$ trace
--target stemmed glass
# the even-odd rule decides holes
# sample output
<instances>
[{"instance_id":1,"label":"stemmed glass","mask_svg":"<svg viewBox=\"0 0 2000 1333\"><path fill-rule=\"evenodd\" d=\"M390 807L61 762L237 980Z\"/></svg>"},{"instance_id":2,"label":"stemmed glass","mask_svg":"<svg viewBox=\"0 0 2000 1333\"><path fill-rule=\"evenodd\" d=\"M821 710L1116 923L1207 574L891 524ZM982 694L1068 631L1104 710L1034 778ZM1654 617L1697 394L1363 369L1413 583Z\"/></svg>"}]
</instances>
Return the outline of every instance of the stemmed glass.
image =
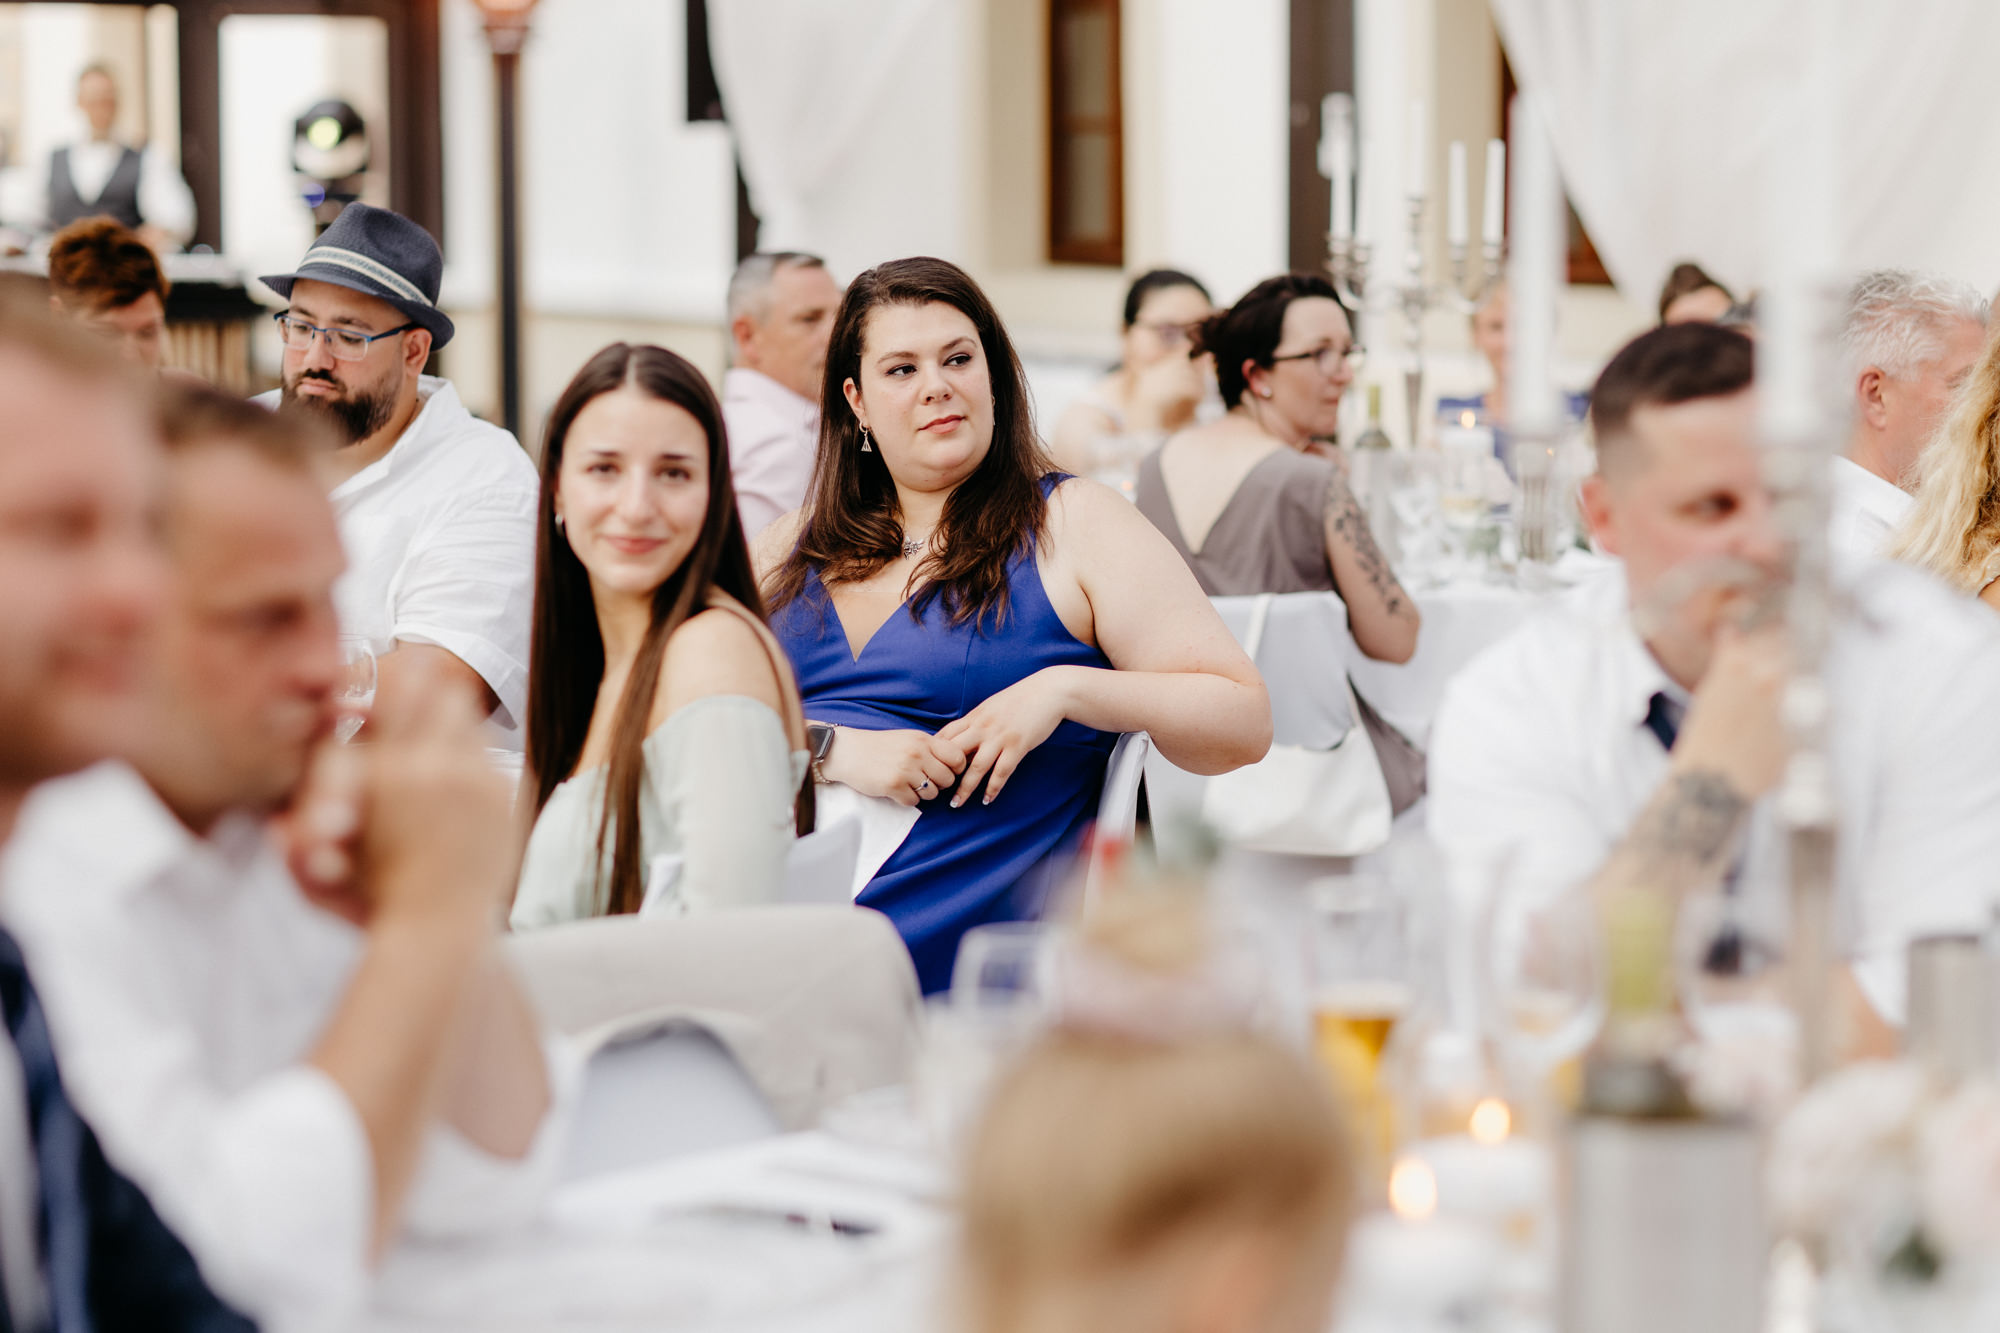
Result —
<instances>
[{"instance_id":1,"label":"stemmed glass","mask_svg":"<svg viewBox=\"0 0 2000 1333\"><path fill-rule=\"evenodd\" d=\"M1514 871L1511 857L1496 870L1487 912L1485 981L1489 1030L1506 1060L1518 1070L1523 1086L1547 1088L1558 1072L1581 1055L1600 1030L1606 1014L1605 977L1600 921L1586 887Z\"/></svg>"},{"instance_id":2,"label":"stemmed glass","mask_svg":"<svg viewBox=\"0 0 2000 1333\"><path fill-rule=\"evenodd\" d=\"M1384 1086L1382 1060L1392 1032L1412 1005L1412 924L1408 901L1385 876L1366 872L1317 879L1308 886L1308 976L1311 989L1315 1052L1331 1079L1349 1099L1367 1150L1381 1159L1371 1164L1384 1178L1394 1133L1393 1109Z\"/></svg>"},{"instance_id":3,"label":"stemmed glass","mask_svg":"<svg viewBox=\"0 0 2000 1333\"><path fill-rule=\"evenodd\" d=\"M335 696L340 711L335 727L336 740L350 742L366 722L376 693L378 670L377 659L370 642L365 636L341 635L340 640L343 664Z\"/></svg>"}]
</instances>

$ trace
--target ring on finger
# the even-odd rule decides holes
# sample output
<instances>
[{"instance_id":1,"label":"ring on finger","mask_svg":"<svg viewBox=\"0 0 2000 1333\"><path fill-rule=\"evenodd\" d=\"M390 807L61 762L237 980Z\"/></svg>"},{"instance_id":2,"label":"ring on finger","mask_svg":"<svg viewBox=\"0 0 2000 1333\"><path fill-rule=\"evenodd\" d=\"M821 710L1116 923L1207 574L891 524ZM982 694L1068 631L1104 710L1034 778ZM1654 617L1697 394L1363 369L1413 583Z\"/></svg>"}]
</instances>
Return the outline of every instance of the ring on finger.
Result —
<instances>
[{"instance_id":1,"label":"ring on finger","mask_svg":"<svg viewBox=\"0 0 2000 1333\"><path fill-rule=\"evenodd\" d=\"M926 777L920 781L916 788L917 792L921 795L928 795L935 790L931 781Z\"/></svg>"}]
</instances>

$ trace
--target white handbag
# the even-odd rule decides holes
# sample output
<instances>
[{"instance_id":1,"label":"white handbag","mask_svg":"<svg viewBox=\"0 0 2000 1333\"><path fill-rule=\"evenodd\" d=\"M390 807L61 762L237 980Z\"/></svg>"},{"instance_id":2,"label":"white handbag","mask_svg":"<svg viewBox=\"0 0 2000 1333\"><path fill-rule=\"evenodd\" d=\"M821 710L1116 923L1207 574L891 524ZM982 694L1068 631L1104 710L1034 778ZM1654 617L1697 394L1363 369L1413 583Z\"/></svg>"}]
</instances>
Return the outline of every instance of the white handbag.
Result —
<instances>
[{"instance_id":1,"label":"white handbag","mask_svg":"<svg viewBox=\"0 0 2000 1333\"><path fill-rule=\"evenodd\" d=\"M1255 764L1208 779L1202 801L1202 818L1226 844L1258 851L1314 856L1353 856L1376 850L1388 841L1392 816L1390 794L1373 746L1352 700L1352 689L1342 671L1338 686L1349 693L1352 725L1330 750L1274 743L1266 757ZM1256 600L1242 647L1256 664L1274 596L1266 593Z\"/></svg>"}]
</instances>

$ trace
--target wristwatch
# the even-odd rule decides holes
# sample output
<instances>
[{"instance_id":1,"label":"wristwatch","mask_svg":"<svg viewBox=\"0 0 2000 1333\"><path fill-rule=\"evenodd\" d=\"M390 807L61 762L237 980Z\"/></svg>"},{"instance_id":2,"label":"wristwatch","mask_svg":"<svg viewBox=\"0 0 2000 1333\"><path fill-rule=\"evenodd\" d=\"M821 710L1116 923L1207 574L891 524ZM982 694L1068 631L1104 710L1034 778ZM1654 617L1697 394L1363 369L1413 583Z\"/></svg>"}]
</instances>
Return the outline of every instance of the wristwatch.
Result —
<instances>
[{"instance_id":1,"label":"wristwatch","mask_svg":"<svg viewBox=\"0 0 2000 1333\"><path fill-rule=\"evenodd\" d=\"M806 722L806 734L810 756L809 768L812 779L817 783L826 784L829 780L823 775L822 765L832 746L839 725L810 721Z\"/></svg>"}]
</instances>

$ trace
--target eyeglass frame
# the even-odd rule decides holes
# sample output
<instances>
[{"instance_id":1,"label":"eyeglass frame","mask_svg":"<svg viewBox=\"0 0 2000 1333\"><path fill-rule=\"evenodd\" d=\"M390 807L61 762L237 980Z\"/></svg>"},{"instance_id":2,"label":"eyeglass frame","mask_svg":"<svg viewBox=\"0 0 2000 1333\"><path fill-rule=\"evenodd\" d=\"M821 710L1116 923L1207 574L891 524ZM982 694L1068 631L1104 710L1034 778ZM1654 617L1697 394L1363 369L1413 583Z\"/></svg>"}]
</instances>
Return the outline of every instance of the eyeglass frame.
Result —
<instances>
[{"instance_id":1,"label":"eyeglass frame","mask_svg":"<svg viewBox=\"0 0 2000 1333\"><path fill-rule=\"evenodd\" d=\"M1315 368L1321 375L1331 378L1334 372L1324 364L1324 358L1338 350L1340 363L1351 373L1358 370L1365 361L1366 348L1358 343L1351 343L1344 349L1338 349L1330 344L1306 352L1270 357L1270 364L1274 366L1279 363L1310 360L1315 363Z\"/></svg>"},{"instance_id":2,"label":"eyeglass frame","mask_svg":"<svg viewBox=\"0 0 2000 1333\"><path fill-rule=\"evenodd\" d=\"M1201 320L1184 322L1166 321L1153 322L1137 321L1131 327L1148 331L1161 342L1171 347L1190 345L1194 342L1195 333Z\"/></svg>"},{"instance_id":3,"label":"eyeglass frame","mask_svg":"<svg viewBox=\"0 0 2000 1333\"><path fill-rule=\"evenodd\" d=\"M272 318L280 330L281 343L287 350L310 353L316 341L323 340L333 359L352 363L365 359L373 343L423 326L413 321L380 333L365 334L357 330L329 328L311 324L287 311L273 312ZM343 355L334 335L357 340L361 343L359 350L350 355ZM306 331L307 338L303 345L293 346L288 331L293 326Z\"/></svg>"}]
</instances>

